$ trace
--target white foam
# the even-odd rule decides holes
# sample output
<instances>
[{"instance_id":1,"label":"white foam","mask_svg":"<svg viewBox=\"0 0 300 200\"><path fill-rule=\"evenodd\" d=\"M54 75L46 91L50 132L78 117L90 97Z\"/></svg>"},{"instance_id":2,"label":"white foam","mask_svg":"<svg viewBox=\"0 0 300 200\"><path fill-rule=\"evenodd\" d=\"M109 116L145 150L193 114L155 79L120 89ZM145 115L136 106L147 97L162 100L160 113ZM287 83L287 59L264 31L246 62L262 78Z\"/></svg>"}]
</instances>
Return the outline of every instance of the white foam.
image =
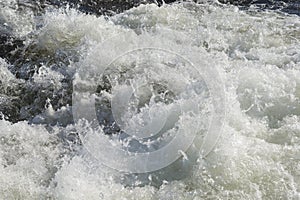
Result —
<instances>
[{"instance_id":1,"label":"white foam","mask_svg":"<svg viewBox=\"0 0 300 200\"><path fill-rule=\"evenodd\" d=\"M239 10L233 6L200 5L188 4L184 6L175 4L159 7L152 5L140 6L125 13L114 16L111 21L80 13L73 10L56 10L47 12L44 17L44 26L37 34L38 44L54 52L60 49L71 52L76 51L80 58L79 62L68 67L82 69L91 74L101 58L97 57L97 46L113 35L128 32L135 32L135 37L139 38L156 37L156 42L168 46L180 45L182 53L192 51L206 56L220 71L225 84L227 116L223 132L216 149L204 159L199 159L191 172L193 175L180 180L166 181L159 189L151 186L137 187L125 187L119 179L120 174L104 167L99 167L97 161L82 150L68 162L59 159L59 146L57 136L62 132L66 134L75 128L85 130L84 126L53 127L54 131L51 135L42 125L29 125L25 122L11 124L5 121L0 121L0 162L0 196L9 199L19 198L24 199L52 198L61 199L240 199L298 199L300 195L300 118L300 73L300 43L299 33L300 17L285 15L270 11L253 11L249 13ZM44 76L56 80L59 87L60 76L50 70ZM183 76L179 74L174 81L174 88L180 88ZM50 79L38 77L34 77L38 84L47 84ZM56 114L42 116L50 119ZM136 30L127 30L131 26ZM118 43L110 43L117 47ZM184 37L177 37L181 33Z\"/></svg>"}]
</instances>

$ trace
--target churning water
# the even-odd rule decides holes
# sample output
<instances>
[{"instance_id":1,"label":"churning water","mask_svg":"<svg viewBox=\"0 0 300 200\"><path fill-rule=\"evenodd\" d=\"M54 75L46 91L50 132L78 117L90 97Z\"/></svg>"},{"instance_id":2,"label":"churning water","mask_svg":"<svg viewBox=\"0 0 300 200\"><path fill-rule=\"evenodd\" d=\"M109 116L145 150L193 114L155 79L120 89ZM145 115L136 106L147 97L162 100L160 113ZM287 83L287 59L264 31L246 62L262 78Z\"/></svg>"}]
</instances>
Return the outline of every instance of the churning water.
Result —
<instances>
[{"instance_id":1,"label":"churning water","mask_svg":"<svg viewBox=\"0 0 300 200\"><path fill-rule=\"evenodd\" d=\"M43 6L28 1L2 0L0 4L1 57L0 62L0 199L164 199L300 199L300 20L299 16L253 5L246 8L212 2L165 4L161 6L154 4L141 5L110 16L87 14L69 7ZM293 7L300 8L296 1Z\"/></svg>"}]
</instances>

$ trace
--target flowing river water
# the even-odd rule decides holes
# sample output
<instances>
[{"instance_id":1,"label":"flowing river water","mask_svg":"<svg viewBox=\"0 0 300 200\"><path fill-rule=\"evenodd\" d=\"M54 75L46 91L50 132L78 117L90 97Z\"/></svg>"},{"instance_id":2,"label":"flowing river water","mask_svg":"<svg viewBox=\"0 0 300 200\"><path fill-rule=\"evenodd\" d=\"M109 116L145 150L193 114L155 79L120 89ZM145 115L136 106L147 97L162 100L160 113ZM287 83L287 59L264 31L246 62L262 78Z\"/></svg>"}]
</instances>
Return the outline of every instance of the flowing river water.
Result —
<instances>
[{"instance_id":1,"label":"flowing river water","mask_svg":"<svg viewBox=\"0 0 300 200\"><path fill-rule=\"evenodd\" d=\"M155 199L159 200L200 199L300 199L300 1L275 2L271 1L242 2L232 1L228 4L212 1L171 3L167 4L151 2L138 3L134 1L115 4L78 1L63 2L2 0L0 4L0 113L0 199L6 200L15 199L108 199ZM144 157L137 160L130 160L126 153L119 155L106 144L120 146L133 153L148 152L152 153L168 145L176 135L184 135L165 152L179 156L172 163L154 156L155 164L146 167ZM94 107L90 107L82 100L89 91L94 95ZM148 132L159 135L142 142L135 138L145 138ZM97 117L99 129L94 128L91 121ZM190 148L181 151L181 145L191 142ZM210 134L210 140L205 139L204 133ZM219 128L210 132L210 126ZM90 121L81 120L91 117Z\"/></svg>"}]
</instances>

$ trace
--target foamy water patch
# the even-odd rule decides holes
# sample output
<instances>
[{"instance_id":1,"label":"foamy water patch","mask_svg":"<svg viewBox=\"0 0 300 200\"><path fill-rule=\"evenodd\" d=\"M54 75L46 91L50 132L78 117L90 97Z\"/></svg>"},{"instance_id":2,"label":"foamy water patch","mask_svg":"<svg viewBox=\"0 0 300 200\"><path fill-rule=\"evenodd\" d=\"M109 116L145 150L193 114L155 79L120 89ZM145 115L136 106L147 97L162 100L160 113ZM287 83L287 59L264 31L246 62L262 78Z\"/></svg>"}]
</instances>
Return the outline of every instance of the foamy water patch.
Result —
<instances>
[{"instance_id":1,"label":"foamy water patch","mask_svg":"<svg viewBox=\"0 0 300 200\"><path fill-rule=\"evenodd\" d=\"M22 9L18 10L18 4L17 6L18 1L12 0L5 0L0 2L0 23L2 23L0 27L4 30L4 34L6 32L13 35L17 37L22 37L27 35L34 30L35 30L35 25L34 27L35 21L33 11L29 8L23 7Z\"/></svg>"},{"instance_id":2,"label":"foamy water patch","mask_svg":"<svg viewBox=\"0 0 300 200\"><path fill-rule=\"evenodd\" d=\"M51 197L50 184L53 177L58 168L60 155L59 141L54 135L50 135L48 131L43 126L35 125L36 126L30 125L26 122L21 122L14 124L1 119L0 124L0 170L1 176L0 180L1 184L0 189L0 196L4 199L35 199Z\"/></svg>"},{"instance_id":3,"label":"foamy water patch","mask_svg":"<svg viewBox=\"0 0 300 200\"><path fill-rule=\"evenodd\" d=\"M40 103L44 113L38 113L32 122L49 124L47 128L39 125L28 125L27 121L14 124L1 120L0 125L0 140L1 179L0 194L7 199L21 198L26 199L52 198L61 199L200 199L210 198L223 199L298 199L300 194L299 103L299 17L282 15L274 12L242 11L233 6L178 4L159 7L152 5L141 6L119 15L114 16L112 20L83 14L73 10L58 10L48 11L44 17L44 24L40 31L36 33L39 49L46 49L50 56L60 52L69 52L65 55L76 55L78 59L73 59L70 65L57 68L44 65L33 76L33 87L45 87L46 94L57 91L47 88L50 83L57 88L66 87L60 82L71 77L77 68L88 75L102 69L99 65L115 53L107 52L106 57L100 57L107 49L101 49L101 43L116 34L131 33L139 44L156 45L167 48L178 48L179 52L199 55L212 66L217 67L225 84L227 116L222 136L213 152L189 165L185 158L194 155L198 160L198 155L182 153L182 159L177 163L156 176L126 176L102 165L82 147L78 135L80 131L88 131L90 127L72 125L71 105L65 105L57 109L52 108L51 100ZM158 76L168 82L167 86L176 92L184 90L186 76L192 73L181 70L181 75L157 68ZM8 66L3 60L0 70L4 88L11 86L15 79L7 70ZM72 159L60 162L59 155L61 143L71 150L69 155ZM117 49L126 49L126 45L121 46L118 38L109 40L109 44ZM116 69L120 63L130 67L133 61L126 56L119 62L115 62ZM149 90L143 86L138 94L143 97L147 97ZM183 171L187 165L188 176L175 177ZM181 130L191 131L188 122ZM117 160L108 151L108 159ZM159 183L155 187L147 185L155 181ZM86 81L93 87L94 79ZM57 129L54 124L64 124ZM187 87L186 97L191 95ZM189 121L187 116L181 120ZM134 74L127 73L128 78Z\"/></svg>"}]
</instances>

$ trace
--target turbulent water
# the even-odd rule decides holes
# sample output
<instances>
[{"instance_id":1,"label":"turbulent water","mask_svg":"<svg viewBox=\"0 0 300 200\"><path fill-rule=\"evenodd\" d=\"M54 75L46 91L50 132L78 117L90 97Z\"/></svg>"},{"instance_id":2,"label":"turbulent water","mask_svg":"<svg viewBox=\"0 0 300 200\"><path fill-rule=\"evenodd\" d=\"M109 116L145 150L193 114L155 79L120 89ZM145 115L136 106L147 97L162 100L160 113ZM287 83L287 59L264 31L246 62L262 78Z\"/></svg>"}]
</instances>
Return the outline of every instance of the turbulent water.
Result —
<instances>
[{"instance_id":1,"label":"turbulent water","mask_svg":"<svg viewBox=\"0 0 300 200\"><path fill-rule=\"evenodd\" d=\"M300 199L300 21L297 3L293 3L295 10L290 14L274 9L264 9L254 4L248 8L214 2L164 4L160 6L153 4L144 4L109 16L86 13L79 9L62 6L48 5L44 6L11 0L0 1L0 28L2 44L0 63L0 199L157 199L169 200L175 199ZM156 139L149 146L139 142L128 145L128 149L135 152L154 151L167 143L172 135L183 132L187 138L194 132L200 133L199 138L194 140L193 148L186 152L174 163L155 172L130 174L121 172L119 168L126 167L114 152L105 149L106 162L115 165L115 170L99 161L97 151L102 150L91 141L86 144L82 135L90 132L98 134L86 121L78 120L78 116L90 114L74 95L77 90L84 92L91 90L96 94L96 116L102 128L100 136L113 141L128 142L126 132L134 132L138 138L141 132L152 131L163 135L162 140ZM201 133L208 129L208 120L222 121L220 136L213 151L202 146L203 139ZM215 97L224 97L220 108L223 112L215 113L211 108ZM134 85L139 97L132 99L126 97L132 92L127 84ZM131 101L129 111L123 111L122 102ZM199 157L200 149L209 153ZM163 165L164 160L158 160L157 165ZM222 90L215 91L218 84ZM205 69L212 72L205 75ZM213 112L217 118L210 117ZM143 114L148 110L151 115Z\"/></svg>"}]
</instances>

